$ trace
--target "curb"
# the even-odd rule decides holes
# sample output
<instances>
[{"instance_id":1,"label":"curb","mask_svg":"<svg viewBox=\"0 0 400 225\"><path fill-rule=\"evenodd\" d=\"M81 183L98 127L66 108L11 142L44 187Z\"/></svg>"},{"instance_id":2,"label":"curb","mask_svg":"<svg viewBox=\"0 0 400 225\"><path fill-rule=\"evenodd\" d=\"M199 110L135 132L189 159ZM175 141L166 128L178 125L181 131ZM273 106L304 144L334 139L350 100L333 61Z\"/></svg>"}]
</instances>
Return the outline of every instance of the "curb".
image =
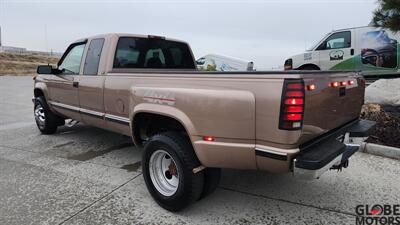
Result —
<instances>
[{"instance_id":1,"label":"curb","mask_svg":"<svg viewBox=\"0 0 400 225\"><path fill-rule=\"evenodd\" d=\"M400 148L398 148L387 146L370 143L362 142L359 151L362 152L374 155L400 160Z\"/></svg>"}]
</instances>

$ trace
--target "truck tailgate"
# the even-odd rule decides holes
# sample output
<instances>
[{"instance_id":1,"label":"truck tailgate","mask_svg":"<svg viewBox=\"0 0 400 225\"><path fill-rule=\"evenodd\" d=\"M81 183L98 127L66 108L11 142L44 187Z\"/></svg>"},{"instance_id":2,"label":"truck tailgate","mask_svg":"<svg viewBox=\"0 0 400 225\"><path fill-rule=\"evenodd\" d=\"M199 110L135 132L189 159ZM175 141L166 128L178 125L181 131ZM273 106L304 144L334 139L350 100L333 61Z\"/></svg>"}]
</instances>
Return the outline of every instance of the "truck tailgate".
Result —
<instances>
[{"instance_id":1,"label":"truck tailgate","mask_svg":"<svg viewBox=\"0 0 400 225\"><path fill-rule=\"evenodd\" d=\"M309 74L304 75L304 81L306 89L305 94L305 106L303 126L303 134L299 142L303 143L315 137L345 124L348 122L358 118L364 101L364 94L365 82L363 78L354 72L326 74L317 75Z\"/></svg>"}]
</instances>

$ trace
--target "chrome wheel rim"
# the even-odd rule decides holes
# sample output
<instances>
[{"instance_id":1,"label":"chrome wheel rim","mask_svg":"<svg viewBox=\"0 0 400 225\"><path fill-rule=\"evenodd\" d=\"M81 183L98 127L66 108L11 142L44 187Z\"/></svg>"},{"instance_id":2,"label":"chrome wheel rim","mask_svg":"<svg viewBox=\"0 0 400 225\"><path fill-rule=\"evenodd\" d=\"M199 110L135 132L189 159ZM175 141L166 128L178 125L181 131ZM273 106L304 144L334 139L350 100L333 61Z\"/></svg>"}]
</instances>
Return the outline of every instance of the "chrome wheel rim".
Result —
<instances>
[{"instance_id":1,"label":"chrome wheel rim","mask_svg":"<svg viewBox=\"0 0 400 225\"><path fill-rule=\"evenodd\" d=\"M46 119L45 116L44 108L39 104L37 105L36 106L34 112L35 119L40 127L43 127L45 124Z\"/></svg>"},{"instance_id":2,"label":"chrome wheel rim","mask_svg":"<svg viewBox=\"0 0 400 225\"><path fill-rule=\"evenodd\" d=\"M177 191L179 183L179 171L174 160L169 153L164 150L157 150L151 155L149 163L149 172L151 180L154 186L158 192L165 196L172 196Z\"/></svg>"}]
</instances>

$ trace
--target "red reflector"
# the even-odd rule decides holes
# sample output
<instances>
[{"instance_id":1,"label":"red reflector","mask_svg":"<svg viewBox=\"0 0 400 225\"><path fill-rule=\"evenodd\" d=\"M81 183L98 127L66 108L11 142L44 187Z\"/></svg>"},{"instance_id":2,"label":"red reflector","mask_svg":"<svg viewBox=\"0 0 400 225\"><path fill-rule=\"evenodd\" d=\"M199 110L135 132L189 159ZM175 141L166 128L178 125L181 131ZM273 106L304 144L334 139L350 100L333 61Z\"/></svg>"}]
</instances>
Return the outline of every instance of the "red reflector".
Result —
<instances>
[{"instance_id":1,"label":"red reflector","mask_svg":"<svg viewBox=\"0 0 400 225\"><path fill-rule=\"evenodd\" d=\"M349 85L353 85L354 83L354 81L353 80L349 80L348 83Z\"/></svg>"},{"instance_id":2,"label":"red reflector","mask_svg":"<svg viewBox=\"0 0 400 225\"><path fill-rule=\"evenodd\" d=\"M209 142L214 141L214 137L210 136L203 136L203 140L206 141L211 141Z\"/></svg>"},{"instance_id":3,"label":"red reflector","mask_svg":"<svg viewBox=\"0 0 400 225\"><path fill-rule=\"evenodd\" d=\"M303 105L304 101L302 98L287 98L289 99L285 99L285 104L288 105Z\"/></svg>"},{"instance_id":4,"label":"red reflector","mask_svg":"<svg viewBox=\"0 0 400 225\"><path fill-rule=\"evenodd\" d=\"M316 89L316 85L312 84L311 85L307 85L307 90L311 91Z\"/></svg>"},{"instance_id":5,"label":"red reflector","mask_svg":"<svg viewBox=\"0 0 400 225\"><path fill-rule=\"evenodd\" d=\"M288 83L287 85L287 89L303 89L303 84L301 83Z\"/></svg>"},{"instance_id":6,"label":"red reflector","mask_svg":"<svg viewBox=\"0 0 400 225\"><path fill-rule=\"evenodd\" d=\"M285 110L286 113L298 113L303 112L303 106L287 106Z\"/></svg>"},{"instance_id":7,"label":"red reflector","mask_svg":"<svg viewBox=\"0 0 400 225\"><path fill-rule=\"evenodd\" d=\"M295 121L301 120L302 118L302 114L285 114L284 116L284 120Z\"/></svg>"},{"instance_id":8,"label":"red reflector","mask_svg":"<svg viewBox=\"0 0 400 225\"><path fill-rule=\"evenodd\" d=\"M347 82L345 81L343 81L341 82L340 83L341 86L346 86L347 84Z\"/></svg>"},{"instance_id":9,"label":"red reflector","mask_svg":"<svg viewBox=\"0 0 400 225\"><path fill-rule=\"evenodd\" d=\"M287 97L303 97L304 95L302 91L287 91L286 94Z\"/></svg>"}]
</instances>

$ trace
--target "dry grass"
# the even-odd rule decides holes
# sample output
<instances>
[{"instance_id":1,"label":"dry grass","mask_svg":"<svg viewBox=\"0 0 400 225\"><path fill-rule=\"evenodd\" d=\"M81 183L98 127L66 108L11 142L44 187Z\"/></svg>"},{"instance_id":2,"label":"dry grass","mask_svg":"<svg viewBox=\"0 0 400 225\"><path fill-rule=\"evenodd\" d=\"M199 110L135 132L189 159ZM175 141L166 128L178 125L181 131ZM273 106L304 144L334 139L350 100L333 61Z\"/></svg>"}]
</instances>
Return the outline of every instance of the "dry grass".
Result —
<instances>
[{"instance_id":1,"label":"dry grass","mask_svg":"<svg viewBox=\"0 0 400 225\"><path fill-rule=\"evenodd\" d=\"M396 113L386 112L380 105L374 104L368 104L363 106L362 112L361 114L361 118L376 121L377 123L376 130L375 134L369 137L367 141L368 142L380 144L395 147L400 147L400 115Z\"/></svg>"},{"instance_id":2,"label":"dry grass","mask_svg":"<svg viewBox=\"0 0 400 225\"><path fill-rule=\"evenodd\" d=\"M28 54L6 53L0 53L0 76L5 75L14 75L18 76L25 75L35 75L37 66L40 65L50 64L53 65L57 64L59 57L53 57L45 55L36 54L32 54L26 53Z\"/></svg>"}]
</instances>

